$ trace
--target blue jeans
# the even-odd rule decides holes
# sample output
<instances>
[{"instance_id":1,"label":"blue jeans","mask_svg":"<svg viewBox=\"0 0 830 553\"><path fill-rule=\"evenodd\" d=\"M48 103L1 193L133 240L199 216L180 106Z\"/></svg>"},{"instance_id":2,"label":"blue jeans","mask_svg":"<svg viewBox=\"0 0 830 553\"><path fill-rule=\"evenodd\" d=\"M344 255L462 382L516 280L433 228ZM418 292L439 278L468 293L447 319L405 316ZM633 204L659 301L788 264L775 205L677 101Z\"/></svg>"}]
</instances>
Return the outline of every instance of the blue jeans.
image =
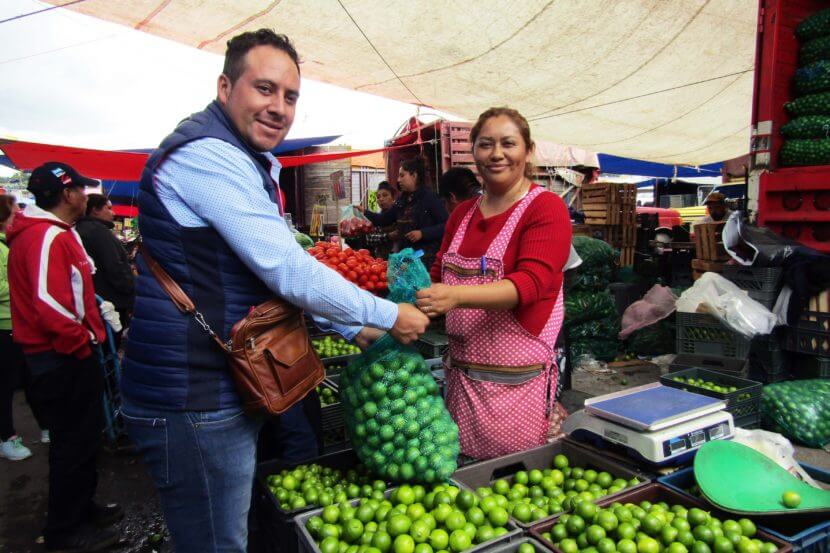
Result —
<instances>
[{"instance_id":1,"label":"blue jeans","mask_svg":"<svg viewBox=\"0 0 830 553\"><path fill-rule=\"evenodd\" d=\"M123 399L122 416L129 434L141 454L159 492L167 526L177 553L245 553L247 546L247 526L256 461L256 443L261 421L247 416L238 408L202 412L165 410L138 405Z\"/></svg>"}]
</instances>

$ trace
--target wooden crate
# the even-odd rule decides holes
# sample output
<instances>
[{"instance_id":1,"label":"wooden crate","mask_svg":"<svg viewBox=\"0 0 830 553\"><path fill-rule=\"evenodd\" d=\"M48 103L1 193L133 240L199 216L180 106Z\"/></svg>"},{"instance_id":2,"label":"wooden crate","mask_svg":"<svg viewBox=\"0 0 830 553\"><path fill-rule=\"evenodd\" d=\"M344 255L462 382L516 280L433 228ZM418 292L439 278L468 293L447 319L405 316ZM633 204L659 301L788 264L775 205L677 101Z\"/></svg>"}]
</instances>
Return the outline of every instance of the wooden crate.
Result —
<instances>
[{"instance_id":1,"label":"wooden crate","mask_svg":"<svg viewBox=\"0 0 830 553\"><path fill-rule=\"evenodd\" d=\"M691 263L693 280L696 280L706 272L714 272L721 273L726 263L722 262L699 259L693 259Z\"/></svg>"},{"instance_id":2,"label":"wooden crate","mask_svg":"<svg viewBox=\"0 0 830 553\"><path fill-rule=\"evenodd\" d=\"M582 236L593 237L593 227L585 224L572 224L572 236Z\"/></svg>"},{"instance_id":3,"label":"wooden crate","mask_svg":"<svg viewBox=\"0 0 830 553\"><path fill-rule=\"evenodd\" d=\"M711 261L724 261L730 259L724 247L722 240L722 231L725 223L713 223L711 224L699 224L694 226L696 254L696 259Z\"/></svg>"},{"instance_id":4,"label":"wooden crate","mask_svg":"<svg viewBox=\"0 0 830 553\"><path fill-rule=\"evenodd\" d=\"M634 206L636 203L636 196L637 192L636 185L630 184L595 183L582 186L582 201L583 205L596 204L615 204L629 206Z\"/></svg>"},{"instance_id":5,"label":"wooden crate","mask_svg":"<svg viewBox=\"0 0 830 553\"><path fill-rule=\"evenodd\" d=\"M634 265L635 247L624 247L620 249L620 258L619 267L628 267Z\"/></svg>"}]
</instances>

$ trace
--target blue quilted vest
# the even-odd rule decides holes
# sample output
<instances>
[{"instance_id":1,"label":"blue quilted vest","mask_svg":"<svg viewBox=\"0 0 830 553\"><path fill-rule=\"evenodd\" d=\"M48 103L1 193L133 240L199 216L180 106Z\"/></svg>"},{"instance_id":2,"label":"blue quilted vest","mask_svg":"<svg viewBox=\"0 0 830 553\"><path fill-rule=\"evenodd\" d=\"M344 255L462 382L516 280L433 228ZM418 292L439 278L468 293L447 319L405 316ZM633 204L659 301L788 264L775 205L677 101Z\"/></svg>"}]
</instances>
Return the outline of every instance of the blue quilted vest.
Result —
<instances>
[{"instance_id":1,"label":"blue quilted vest","mask_svg":"<svg viewBox=\"0 0 830 553\"><path fill-rule=\"evenodd\" d=\"M251 149L239 135L219 104L215 100L204 110L182 121L150 157L143 171L138 194L139 228L144 245L155 259L189 296L209 324L223 341L228 338L233 325L248 314L250 309L273 295L261 280L245 266L215 229L208 227L188 228L178 224L159 200L153 184L154 173L167 156L182 145L197 139L210 137L225 141L247 153L258 168L264 186L273 201L276 189L269 173L271 163L262 154ZM139 256L134 315L130 327L122 380L122 393L132 401L165 409L203 411L238 406L240 401L229 375L224 353L197 322L177 309Z\"/></svg>"}]
</instances>

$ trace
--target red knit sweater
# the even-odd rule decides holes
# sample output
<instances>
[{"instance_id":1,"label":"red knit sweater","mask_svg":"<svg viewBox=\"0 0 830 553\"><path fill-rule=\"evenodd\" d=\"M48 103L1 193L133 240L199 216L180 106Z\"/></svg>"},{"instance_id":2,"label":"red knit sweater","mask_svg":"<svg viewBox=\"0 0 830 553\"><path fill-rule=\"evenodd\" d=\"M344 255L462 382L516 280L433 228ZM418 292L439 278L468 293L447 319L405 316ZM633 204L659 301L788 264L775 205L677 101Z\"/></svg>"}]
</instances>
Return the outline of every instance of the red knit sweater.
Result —
<instances>
[{"instance_id":1,"label":"red knit sweater","mask_svg":"<svg viewBox=\"0 0 830 553\"><path fill-rule=\"evenodd\" d=\"M519 293L519 303L514 312L518 321L529 333L539 336L553 309L563 281L563 268L569 256L572 232L568 208L556 194L544 193L534 199L521 218L505 252L503 261L505 277L514 283ZM501 231L516 206L516 204L502 214L485 219L478 208L473 215L458 253L463 257L478 258L484 255L493 240ZM462 220L478 198L462 202L450 215L444 234L442 244L430 273L434 282L441 282L441 264L443 255L449 247Z\"/></svg>"}]
</instances>

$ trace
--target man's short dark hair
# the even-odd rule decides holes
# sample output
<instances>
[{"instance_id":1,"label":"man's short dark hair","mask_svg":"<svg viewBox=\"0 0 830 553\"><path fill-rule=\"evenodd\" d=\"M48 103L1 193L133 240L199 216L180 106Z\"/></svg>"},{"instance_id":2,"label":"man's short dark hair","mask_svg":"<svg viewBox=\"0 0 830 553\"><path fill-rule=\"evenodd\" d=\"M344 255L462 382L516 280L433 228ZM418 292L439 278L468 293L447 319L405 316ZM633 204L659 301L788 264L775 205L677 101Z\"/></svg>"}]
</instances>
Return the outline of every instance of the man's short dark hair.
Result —
<instances>
[{"instance_id":1,"label":"man's short dark hair","mask_svg":"<svg viewBox=\"0 0 830 553\"><path fill-rule=\"evenodd\" d=\"M96 193L92 193L87 195L87 200L86 215L89 216L95 211L100 209L104 207L108 204L109 200L105 195Z\"/></svg>"},{"instance_id":2,"label":"man's short dark hair","mask_svg":"<svg viewBox=\"0 0 830 553\"><path fill-rule=\"evenodd\" d=\"M246 32L236 36L227 42L223 73L234 84L244 71L244 56L252 49L257 46L268 45L285 52L295 64L299 74L299 56L287 35L275 33L272 29L263 28L256 31Z\"/></svg>"},{"instance_id":3,"label":"man's short dark hair","mask_svg":"<svg viewBox=\"0 0 830 553\"><path fill-rule=\"evenodd\" d=\"M63 190L45 190L41 191L33 192L35 199L35 204L40 208L47 211L53 209L59 205L62 199Z\"/></svg>"}]
</instances>

